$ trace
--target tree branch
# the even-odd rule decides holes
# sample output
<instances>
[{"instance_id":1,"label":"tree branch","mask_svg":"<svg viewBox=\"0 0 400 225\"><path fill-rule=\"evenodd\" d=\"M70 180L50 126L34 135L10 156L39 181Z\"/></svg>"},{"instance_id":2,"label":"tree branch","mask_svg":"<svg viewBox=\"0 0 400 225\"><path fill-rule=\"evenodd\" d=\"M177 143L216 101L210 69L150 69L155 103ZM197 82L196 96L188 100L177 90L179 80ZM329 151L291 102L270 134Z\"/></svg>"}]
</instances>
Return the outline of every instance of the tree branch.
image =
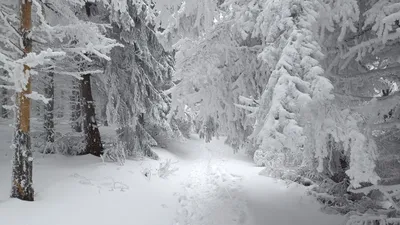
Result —
<instances>
[{"instance_id":1,"label":"tree branch","mask_svg":"<svg viewBox=\"0 0 400 225\"><path fill-rule=\"evenodd\" d=\"M370 101L375 98L380 101L388 100L393 98L398 97L400 96L400 91L398 92L394 92L394 94L386 96L379 97L361 96L352 95L340 93L338 92L334 92L335 95L339 95L340 96L354 98L365 101Z\"/></svg>"},{"instance_id":2,"label":"tree branch","mask_svg":"<svg viewBox=\"0 0 400 225\"><path fill-rule=\"evenodd\" d=\"M12 45L23 54L24 54L24 50L11 41L7 39L7 42L11 44Z\"/></svg>"},{"instance_id":3,"label":"tree branch","mask_svg":"<svg viewBox=\"0 0 400 225\"><path fill-rule=\"evenodd\" d=\"M370 26L366 29L365 29L354 35L345 39L344 41L347 42L353 41L357 38L365 34L370 31L371 31L373 26Z\"/></svg>"},{"instance_id":4,"label":"tree branch","mask_svg":"<svg viewBox=\"0 0 400 225\"><path fill-rule=\"evenodd\" d=\"M370 127L376 130L390 129L393 128L400 128L400 120L396 120L388 122L387 122L376 124L371 124Z\"/></svg>"},{"instance_id":5,"label":"tree branch","mask_svg":"<svg viewBox=\"0 0 400 225\"><path fill-rule=\"evenodd\" d=\"M396 67L392 67L384 69L371 70L367 72L363 73L355 74L350 74L346 75L342 74L339 74L341 79L356 78L361 78L365 79L372 78L376 77L376 78L389 76L392 75L396 75L396 77L399 72L400 74L400 66L394 66Z\"/></svg>"},{"instance_id":6,"label":"tree branch","mask_svg":"<svg viewBox=\"0 0 400 225\"><path fill-rule=\"evenodd\" d=\"M6 23L15 33L15 34L21 38L22 37L20 31L14 27L11 23L7 18L7 14L6 16L5 14L1 9L0 12L1 17Z\"/></svg>"},{"instance_id":7,"label":"tree branch","mask_svg":"<svg viewBox=\"0 0 400 225\"><path fill-rule=\"evenodd\" d=\"M61 15L61 13L57 11L57 10L50 6L53 4L49 3L42 2L44 1L42 0L38 0L41 4L55 13L59 15Z\"/></svg>"}]
</instances>

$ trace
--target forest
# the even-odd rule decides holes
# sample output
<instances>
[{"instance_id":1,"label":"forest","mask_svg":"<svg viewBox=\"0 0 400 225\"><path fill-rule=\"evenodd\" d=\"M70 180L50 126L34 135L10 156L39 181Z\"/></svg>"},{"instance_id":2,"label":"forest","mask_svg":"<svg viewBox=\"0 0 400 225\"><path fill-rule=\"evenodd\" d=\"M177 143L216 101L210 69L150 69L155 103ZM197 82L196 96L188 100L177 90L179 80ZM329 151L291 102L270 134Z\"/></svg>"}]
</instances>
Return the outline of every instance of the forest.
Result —
<instances>
[{"instance_id":1,"label":"forest","mask_svg":"<svg viewBox=\"0 0 400 225\"><path fill-rule=\"evenodd\" d=\"M0 0L0 224L19 225L51 225L132 223L142 225L259 225L263 224L370 225L400 225L400 143L400 92L399 87L400 55L400 0L58 0ZM85 214L76 210L77 217L72 219L67 211L79 208L92 208ZM142 206L160 217L146 214ZM46 208L55 208L46 214Z\"/></svg>"}]
</instances>

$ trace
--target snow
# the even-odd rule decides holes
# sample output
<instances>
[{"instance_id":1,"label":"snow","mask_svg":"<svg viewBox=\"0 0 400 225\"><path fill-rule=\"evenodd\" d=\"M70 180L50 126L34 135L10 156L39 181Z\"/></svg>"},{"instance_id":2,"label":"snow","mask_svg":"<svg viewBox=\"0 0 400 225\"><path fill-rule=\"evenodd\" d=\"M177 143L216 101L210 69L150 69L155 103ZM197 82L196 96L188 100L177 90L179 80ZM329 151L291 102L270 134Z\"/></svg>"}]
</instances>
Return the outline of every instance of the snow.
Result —
<instances>
[{"instance_id":1,"label":"snow","mask_svg":"<svg viewBox=\"0 0 400 225\"><path fill-rule=\"evenodd\" d=\"M253 225L277 224L282 225L337 225L343 223L344 218L336 215L326 215L319 210L320 206L311 196L307 196L305 187L258 175L262 168L254 166L251 159L244 155L234 154L231 148L223 144L224 138L207 143L195 136L185 142L177 142L169 143L166 149L157 148L153 150L160 156L161 160L128 161L122 166L112 163L102 162L100 158L89 156L68 157L59 155L35 155L34 166L34 186L36 193L35 202L26 202L9 198L11 166L11 152L9 148L12 133L10 127L0 125L0 133L2 137L0 160L0 224L15 225L85 225L94 224L99 225L122 224L157 225L182 225L186 224L197 225L232 225L236 224ZM164 173L162 177L159 176L158 168L176 170L172 174ZM170 169L166 165L170 159Z\"/></svg>"}]
</instances>

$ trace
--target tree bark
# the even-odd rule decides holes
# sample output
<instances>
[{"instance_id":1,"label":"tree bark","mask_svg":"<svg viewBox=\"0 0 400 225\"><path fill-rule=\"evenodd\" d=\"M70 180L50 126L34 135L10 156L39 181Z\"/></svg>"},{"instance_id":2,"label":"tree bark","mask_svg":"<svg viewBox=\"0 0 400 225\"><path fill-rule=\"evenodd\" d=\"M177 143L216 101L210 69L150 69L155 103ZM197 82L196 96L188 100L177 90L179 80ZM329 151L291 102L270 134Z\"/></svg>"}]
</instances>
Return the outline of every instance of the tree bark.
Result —
<instances>
[{"instance_id":1,"label":"tree bark","mask_svg":"<svg viewBox=\"0 0 400 225\"><path fill-rule=\"evenodd\" d=\"M46 105L45 103L44 112L44 126L46 134L46 148L44 152L47 153L51 153L52 151L51 146L53 145L55 137L54 126L54 74L55 73L52 72L48 73L45 91L45 97L49 99L51 99Z\"/></svg>"},{"instance_id":2,"label":"tree bark","mask_svg":"<svg viewBox=\"0 0 400 225\"><path fill-rule=\"evenodd\" d=\"M33 159L31 150L30 127L30 99L25 96L31 93L31 79L29 78L26 87L22 92L18 93L16 102L18 106L16 112L16 128L14 140L15 152L13 163L12 178L12 188L11 197L29 201L34 201L34 192L32 184L32 175ZM32 51L32 40L30 36L32 23L31 19L32 7L32 1L20 0L21 14L21 26L20 31L22 38L22 42L24 46L24 54L25 56ZM26 65L24 65L24 73L29 73L30 68Z\"/></svg>"},{"instance_id":3,"label":"tree bark","mask_svg":"<svg viewBox=\"0 0 400 225\"><path fill-rule=\"evenodd\" d=\"M82 132L81 107L81 82L80 82L73 80L72 94L70 98L71 104L71 125L72 129L76 132Z\"/></svg>"},{"instance_id":4,"label":"tree bark","mask_svg":"<svg viewBox=\"0 0 400 225\"><path fill-rule=\"evenodd\" d=\"M97 125L95 113L95 107L92 95L90 76L90 73L82 76L81 90L82 104L83 128L85 137L86 145L84 153L87 154L91 154L99 157L102 153L103 147L101 141L100 133Z\"/></svg>"},{"instance_id":5,"label":"tree bark","mask_svg":"<svg viewBox=\"0 0 400 225\"><path fill-rule=\"evenodd\" d=\"M2 88L1 90L2 94L2 101L1 99L2 106L4 106L8 104L8 92L6 88ZM4 118L8 118L8 110L3 107L1 107L1 117Z\"/></svg>"},{"instance_id":6,"label":"tree bark","mask_svg":"<svg viewBox=\"0 0 400 225\"><path fill-rule=\"evenodd\" d=\"M8 98L9 98L8 94L8 90L5 88L1 88L1 102L2 106L6 106L8 103ZM1 118L8 118L8 110L3 107L1 107ZM3 76L5 76L7 75L7 71L3 70ZM6 85L6 82L3 81L2 84L5 85Z\"/></svg>"},{"instance_id":7,"label":"tree bark","mask_svg":"<svg viewBox=\"0 0 400 225\"><path fill-rule=\"evenodd\" d=\"M108 107L104 106L101 111L101 114L103 121L102 125L104 126L108 126L109 124L108 125L107 114L107 108Z\"/></svg>"}]
</instances>

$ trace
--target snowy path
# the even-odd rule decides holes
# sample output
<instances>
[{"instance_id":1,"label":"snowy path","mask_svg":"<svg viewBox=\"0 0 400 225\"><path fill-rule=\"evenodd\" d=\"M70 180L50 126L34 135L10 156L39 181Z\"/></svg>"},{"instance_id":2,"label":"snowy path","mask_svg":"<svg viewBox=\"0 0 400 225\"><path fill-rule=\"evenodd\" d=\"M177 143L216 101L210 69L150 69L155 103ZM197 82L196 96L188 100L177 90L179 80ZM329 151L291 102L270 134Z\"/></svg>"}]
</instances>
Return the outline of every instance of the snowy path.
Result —
<instances>
[{"instance_id":1,"label":"snowy path","mask_svg":"<svg viewBox=\"0 0 400 225\"><path fill-rule=\"evenodd\" d=\"M181 194L178 200L179 204L177 217L175 223L180 225L187 224L209 225L214 224L245 224L247 215L247 209L245 200L242 195L241 183L242 177L232 174L225 170L223 166L218 165L218 160L214 160L210 154L208 157L203 157L196 161L192 166L193 169L184 185L184 190ZM206 153L203 147L200 151Z\"/></svg>"},{"instance_id":2,"label":"snowy path","mask_svg":"<svg viewBox=\"0 0 400 225\"><path fill-rule=\"evenodd\" d=\"M305 195L305 188L297 184L288 185L284 182L258 175L261 168L254 167L250 159L243 156L232 154L232 150L223 144L223 140L217 140L205 145L201 140L192 140L191 146L198 158L192 172L185 190L187 194L182 198L190 201L184 201L180 208L185 212L178 215L180 225L186 224L195 225L243 225L272 225L276 224L283 225L342 225L345 219L340 216L327 215L319 211L320 205L311 197ZM203 221L198 218L208 218Z\"/></svg>"},{"instance_id":3,"label":"snowy path","mask_svg":"<svg viewBox=\"0 0 400 225\"><path fill-rule=\"evenodd\" d=\"M141 161L127 161L125 166L99 162L97 158L89 156L72 157L54 156L39 157L35 159L34 181L37 194L35 202L23 202L13 199L8 199L10 166L8 157L0 159L0 224L15 225L93 225L127 224L148 225L291 225L342 225L343 217L327 215L319 211L319 206L312 198L304 194L305 189L297 185L287 186L284 182L257 175L261 168L254 167L250 159L244 156L232 154L230 148L224 145L221 139L208 144L195 138L186 143L172 144L168 147L169 151L156 149L162 159L171 159L176 163L172 165L180 169L175 174L163 179L156 174L160 162L151 160ZM152 171L152 177L143 175L145 171Z\"/></svg>"}]
</instances>

